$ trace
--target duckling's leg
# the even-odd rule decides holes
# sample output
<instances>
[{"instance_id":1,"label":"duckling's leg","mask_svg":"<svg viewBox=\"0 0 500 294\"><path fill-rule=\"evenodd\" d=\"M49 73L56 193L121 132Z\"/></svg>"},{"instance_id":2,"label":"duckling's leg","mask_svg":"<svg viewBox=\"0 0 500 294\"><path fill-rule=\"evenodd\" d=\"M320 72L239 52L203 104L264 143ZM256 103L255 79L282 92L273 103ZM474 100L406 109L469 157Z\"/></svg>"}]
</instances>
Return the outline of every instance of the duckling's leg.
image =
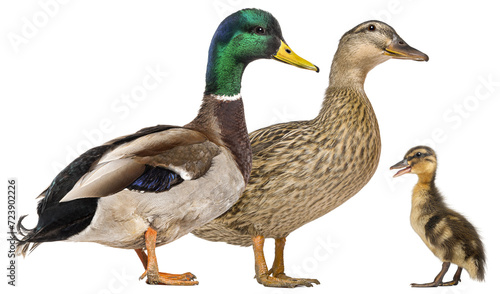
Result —
<instances>
[{"instance_id":1,"label":"duckling's leg","mask_svg":"<svg viewBox=\"0 0 500 294\"><path fill-rule=\"evenodd\" d=\"M461 278L462 268L460 267L459 266L454 276L452 281L447 282L439 284L441 285L439 286L450 286L459 285L457 284L461 281L460 276Z\"/></svg>"},{"instance_id":2,"label":"duckling's leg","mask_svg":"<svg viewBox=\"0 0 500 294\"><path fill-rule=\"evenodd\" d=\"M442 285L442 280L448 270L450 266L450 262L444 262L442 266L442 270L440 272L435 278L433 282L429 283L422 284L412 283L411 286L414 287L436 287Z\"/></svg>"},{"instance_id":3,"label":"duckling's leg","mask_svg":"<svg viewBox=\"0 0 500 294\"><path fill-rule=\"evenodd\" d=\"M178 275L176 274L162 273L158 271L158 266L156 257L155 253L156 241L156 237L157 233L153 228L148 228L145 234L145 239L147 254L141 249L137 249L135 250L142 262L145 267L146 271L141 275L140 280L147 276L147 283L150 284L177 285L197 285L199 281L193 281L196 277L191 273L186 273Z\"/></svg>"},{"instance_id":4,"label":"duckling's leg","mask_svg":"<svg viewBox=\"0 0 500 294\"><path fill-rule=\"evenodd\" d=\"M292 288L298 286L304 286L311 287L313 283L319 284L319 281L314 279L296 279L288 277L284 274L283 251L285 243L285 238L276 239L276 245L275 250L276 254L272 269L268 270L263 251L265 237L259 235L252 238L255 258L255 268L257 281L261 284L268 287L285 287Z\"/></svg>"}]
</instances>

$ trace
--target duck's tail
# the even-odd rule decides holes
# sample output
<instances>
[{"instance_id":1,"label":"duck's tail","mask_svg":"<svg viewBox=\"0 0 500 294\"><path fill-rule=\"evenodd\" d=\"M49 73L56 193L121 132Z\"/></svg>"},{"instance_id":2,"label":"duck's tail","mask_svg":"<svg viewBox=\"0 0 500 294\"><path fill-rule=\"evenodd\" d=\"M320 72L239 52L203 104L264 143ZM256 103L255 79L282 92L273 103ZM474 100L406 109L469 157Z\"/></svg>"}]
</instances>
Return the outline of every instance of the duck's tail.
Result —
<instances>
[{"instance_id":1,"label":"duck's tail","mask_svg":"<svg viewBox=\"0 0 500 294\"><path fill-rule=\"evenodd\" d=\"M484 281L485 277L486 258L483 245L480 239L476 239L473 243L474 252L466 261L467 266L465 267L469 273L470 277L475 280L480 281Z\"/></svg>"},{"instance_id":2,"label":"duck's tail","mask_svg":"<svg viewBox=\"0 0 500 294\"><path fill-rule=\"evenodd\" d=\"M27 253L32 251L42 243L38 242L32 242L32 239L36 236L35 229L28 229L22 225L22 220L28 215L24 215L20 217L20 218L16 226L17 234L13 231L13 227L11 227L11 234L12 238L16 240L16 255L21 255L25 257Z\"/></svg>"},{"instance_id":3,"label":"duck's tail","mask_svg":"<svg viewBox=\"0 0 500 294\"><path fill-rule=\"evenodd\" d=\"M475 275L473 275L470 271L469 273L471 274L471 278L472 278L478 281L484 281L485 277L485 262L484 258L478 258L480 259L476 259L473 261L475 270Z\"/></svg>"}]
</instances>

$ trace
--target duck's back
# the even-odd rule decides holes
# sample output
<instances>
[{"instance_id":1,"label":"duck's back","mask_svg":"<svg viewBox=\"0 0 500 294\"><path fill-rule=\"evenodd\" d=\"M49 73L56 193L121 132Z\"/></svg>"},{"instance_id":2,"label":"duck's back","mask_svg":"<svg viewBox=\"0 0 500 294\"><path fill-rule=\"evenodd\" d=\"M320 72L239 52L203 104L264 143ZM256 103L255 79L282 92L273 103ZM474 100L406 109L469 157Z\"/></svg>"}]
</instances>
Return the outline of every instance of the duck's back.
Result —
<instances>
[{"instance_id":1,"label":"duck's back","mask_svg":"<svg viewBox=\"0 0 500 294\"><path fill-rule=\"evenodd\" d=\"M230 210L215 220L196 230L194 234L202 238L213 241L223 241L231 244L251 246L251 236L262 235L268 238L278 238L285 237L294 230L336 208L358 192L370 179L377 167L380 154L380 139L377 121L371 105L363 92L344 90L328 94L320 114L315 120L278 124L255 131L250 134L253 156L252 170L250 180L242 197Z\"/></svg>"}]
</instances>

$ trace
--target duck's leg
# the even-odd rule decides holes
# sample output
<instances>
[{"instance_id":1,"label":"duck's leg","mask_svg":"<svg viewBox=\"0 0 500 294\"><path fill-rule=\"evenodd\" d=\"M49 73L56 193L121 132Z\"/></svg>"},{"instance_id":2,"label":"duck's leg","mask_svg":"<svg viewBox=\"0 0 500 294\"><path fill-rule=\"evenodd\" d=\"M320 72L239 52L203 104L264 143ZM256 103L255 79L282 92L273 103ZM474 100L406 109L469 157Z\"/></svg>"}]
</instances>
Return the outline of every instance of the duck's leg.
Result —
<instances>
[{"instance_id":1,"label":"duck's leg","mask_svg":"<svg viewBox=\"0 0 500 294\"><path fill-rule=\"evenodd\" d=\"M435 278L433 282L429 283L422 284L412 283L411 286L414 287L436 287L441 285L442 284L442 280L448 270L450 266L450 262L444 262L442 266L442 270L440 272Z\"/></svg>"},{"instance_id":2,"label":"duck's leg","mask_svg":"<svg viewBox=\"0 0 500 294\"><path fill-rule=\"evenodd\" d=\"M275 241L275 257L272 268L270 269L269 273L275 277L284 280L288 281L295 284L308 287L312 287L313 283L318 285L321 283L316 279L293 278L288 276L284 273L284 249L286 241L286 238L276 238Z\"/></svg>"},{"instance_id":3,"label":"duck's leg","mask_svg":"<svg viewBox=\"0 0 500 294\"><path fill-rule=\"evenodd\" d=\"M180 274L182 275L164 273L160 273L161 275L170 277L171 279L190 280L191 280L196 278L197 277L190 273ZM145 270L147 270L148 261L148 257L146 253L145 253L143 249L135 249L135 251L143 264Z\"/></svg>"},{"instance_id":4,"label":"duck's leg","mask_svg":"<svg viewBox=\"0 0 500 294\"><path fill-rule=\"evenodd\" d=\"M148 228L145 234L145 239L147 254L141 249L137 249L135 250L142 262L145 267L146 271L141 275L140 280L147 276L147 283L150 284L175 285L197 285L199 281L193 281L196 277L192 274L190 272L178 275L176 274L162 273L158 271L158 266L156 257L155 253L156 241L156 237L157 233L153 228Z\"/></svg>"},{"instance_id":5,"label":"duck's leg","mask_svg":"<svg viewBox=\"0 0 500 294\"><path fill-rule=\"evenodd\" d=\"M252 238L253 242L253 247L255 258L255 268L257 281L261 284L268 287L287 287L291 288L299 286L305 286L310 287L314 283L319 284L319 281L312 279L296 279L288 277L284 274L283 251L285 243L285 238L276 239L276 246L275 248L276 254L272 269L268 270L263 251L265 237L261 236L256 236Z\"/></svg>"},{"instance_id":6,"label":"duck's leg","mask_svg":"<svg viewBox=\"0 0 500 294\"><path fill-rule=\"evenodd\" d=\"M457 284L461 281L460 276L461 278L462 268L460 267L459 266L454 276L452 281L447 282L439 284L441 285L439 286L450 286L459 285Z\"/></svg>"},{"instance_id":7,"label":"duck's leg","mask_svg":"<svg viewBox=\"0 0 500 294\"><path fill-rule=\"evenodd\" d=\"M143 265L145 270L147 270L148 258L146 254L143 249L135 249L135 251L140 259Z\"/></svg>"}]
</instances>

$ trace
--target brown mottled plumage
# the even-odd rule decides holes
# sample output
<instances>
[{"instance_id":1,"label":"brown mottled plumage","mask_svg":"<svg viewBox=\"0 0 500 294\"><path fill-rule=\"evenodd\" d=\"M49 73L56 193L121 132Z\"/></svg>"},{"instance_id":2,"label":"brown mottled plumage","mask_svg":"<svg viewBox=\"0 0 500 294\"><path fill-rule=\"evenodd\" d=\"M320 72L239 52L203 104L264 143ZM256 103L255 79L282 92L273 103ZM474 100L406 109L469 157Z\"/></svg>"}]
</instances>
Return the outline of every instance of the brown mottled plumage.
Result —
<instances>
[{"instance_id":1,"label":"brown mottled plumage","mask_svg":"<svg viewBox=\"0 0 500 294\"><path fill-rule=\"evenodd\" d=\"M258 130L250 134L253 157L251 177L246 190L238 202L225 214L193 232L196 236L213 241L222 241L232 244L244 246L254 245L256 261L256 278L262 285L280 287L311 286L319 281L312 279L294 279L284 275L283 254L285 238L293 231L307 223L320 217L334 209L356 194L370 180L376 169L379 161L381 144L377 120L373 109L363 87L367 73L377 65L391 58L419 60L429 60L425 54L407 45L389 25L377 21L369 21L356 26L342 37L333 61L330 76L330 84L326 91L322 109L314 120L283 123ZM276 238L276 256L272 269L268 271L262 252L263 238Z\"/></svg>"},{"instance_id":2,"label":"brown mottled plumage","mask_svg":"<svg viewBox=\"0 0 500 294\"><path fill-rule=\"evenodd\" d=\"M413 283L412 287L432 287L457 285L460 280L461 271L464 267L473 279L483 281L484 277L485 254L480 237L473 225L463 216L452 209L448 208L435 184L437 164L436 152L427 146L418 146L409 150L402 161L391 167L391 169L401 169L394 177L409 173L418 174L419 179L413 190L412 200L411 223L413 228L427 246L443 263L442 270L431 283L419 284ZM458 269L452 281L443 283L442 280L451 263L458 265Z\"/></svg>"}]
</instances>

